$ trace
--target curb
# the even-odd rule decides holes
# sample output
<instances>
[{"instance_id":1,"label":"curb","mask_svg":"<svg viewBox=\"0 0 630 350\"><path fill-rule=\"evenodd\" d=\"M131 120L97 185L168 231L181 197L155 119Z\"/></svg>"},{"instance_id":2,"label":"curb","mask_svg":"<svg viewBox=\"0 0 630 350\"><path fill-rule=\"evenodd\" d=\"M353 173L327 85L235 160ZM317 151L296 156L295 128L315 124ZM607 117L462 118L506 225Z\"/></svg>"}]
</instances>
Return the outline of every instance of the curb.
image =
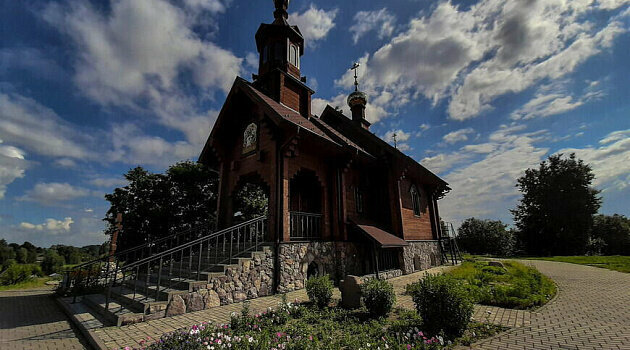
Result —
<instances>
[{"instance_id":1,"label":"curb","mask_svg":"<svg viewBox=\"0 0 630 350\"><path fill-rule=\"evenodd\" d=\"M63 311L70 319L72 321L73 325L77 327L81 333L87 340L93 349L100 350L108 350L104 342L99 338L90 330L85 327L76 317L73 312L69 308L67 304L60 299L62 298L52 296Z\"/></svg>"}]
</instances>

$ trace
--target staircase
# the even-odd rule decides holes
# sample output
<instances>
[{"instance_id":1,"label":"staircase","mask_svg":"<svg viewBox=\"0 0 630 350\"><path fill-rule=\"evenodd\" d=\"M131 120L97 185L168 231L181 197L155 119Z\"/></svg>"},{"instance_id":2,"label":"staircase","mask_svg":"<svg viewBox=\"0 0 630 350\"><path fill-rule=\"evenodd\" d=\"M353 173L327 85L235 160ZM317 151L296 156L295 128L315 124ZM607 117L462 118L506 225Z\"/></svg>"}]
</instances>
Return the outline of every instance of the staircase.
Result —
<instances>
[{"instance_id":1,"label":"staircase","mask_svg":"<svg viewBox=\"0 0 630 350\"><path fill-rule=\"evenodd\" d=\"M455 265L463 261L462 256L457 244L456 235L456 231L451 223L443 223L442 228L443 236L439 240L442 257L442 261L445 263L449 263Z\"/></svg>"},{"instance_id":2,"label":"staircase","mask_svg":"<svg viewBox=\"0 0 630 350\"><path fill-rule=\"evenodd\" d=\"M226 280L232 280L237 273L262 264L271 268L271 263L265 264L272 252L264 243L267 221L266 217L260 217L217 232L212 232L206 227L198 228L134 248L78 266L66 273L59 291L72 303L80 302L98 315L104 325L122 325L140 322L186 312L187 308L180 305L194 296L196 300L188 311L194 311L235 301L232 297L217 294L212 288L222 291L221 287ZM238 292L239 298L249 298L255 291ZM198 301L201 289L205 294L205 299Z\"/></svg>"}]
</instances>

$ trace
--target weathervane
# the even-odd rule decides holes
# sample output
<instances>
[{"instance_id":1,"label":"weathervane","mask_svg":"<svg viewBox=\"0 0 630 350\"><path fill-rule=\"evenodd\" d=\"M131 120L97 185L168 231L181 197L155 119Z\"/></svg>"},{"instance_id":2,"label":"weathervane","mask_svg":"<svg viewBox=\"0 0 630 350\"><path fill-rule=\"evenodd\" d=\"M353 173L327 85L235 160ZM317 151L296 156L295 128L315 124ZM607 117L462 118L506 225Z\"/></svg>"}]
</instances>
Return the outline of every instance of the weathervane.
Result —
<instances>
[{"instance_id":1,"label":"weathervane","mask_svg":"<svg viewBox=\"0 0 630 350\"><path fill-rule=\"evenodd\" d=\"M355 62L350 70L354 70L354 77L355 81L354 83L355 87L355 91L358 91L358 76L357 71L360 66L360 63L356 62Z\"/></svg>"}]
</instances>

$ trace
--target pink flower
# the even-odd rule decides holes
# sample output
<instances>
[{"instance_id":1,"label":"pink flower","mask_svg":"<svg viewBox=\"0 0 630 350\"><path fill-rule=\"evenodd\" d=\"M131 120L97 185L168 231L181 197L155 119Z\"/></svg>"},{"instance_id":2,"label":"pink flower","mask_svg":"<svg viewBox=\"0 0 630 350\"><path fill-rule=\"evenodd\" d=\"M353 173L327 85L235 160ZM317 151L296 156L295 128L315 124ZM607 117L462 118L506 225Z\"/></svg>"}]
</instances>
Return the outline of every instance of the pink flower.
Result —
<instances>
[{"instance_id":1,"label":"pink flower","mask_svg":"<svg viewBox=\"0 0 630 350\"><path fill-rule=\"evenodd\" d=\"M312 342L313 338L312 336L313 335L309 336L309 340L311 340Z\"/></svg>"},{"instance_id":2,"label":"pink flower","mask_svg":"<svg viewBox=\"0 0 630 350\"><path fill-rule=\"evenodd\" d=\"M413 347L409 344L408 343L406 347L407 349L408 350L409 350Z\"/></svg>"},{"instance_id":3,"label":"pink flower","mask_svg":"<svg viewBox=\"0 0 630 350\"><path fill-rule=\"evenodd\" d=\"M277 332L276 335L279 339L282 335L282 333L281 332Z\"/></svg>"}]
</instances>

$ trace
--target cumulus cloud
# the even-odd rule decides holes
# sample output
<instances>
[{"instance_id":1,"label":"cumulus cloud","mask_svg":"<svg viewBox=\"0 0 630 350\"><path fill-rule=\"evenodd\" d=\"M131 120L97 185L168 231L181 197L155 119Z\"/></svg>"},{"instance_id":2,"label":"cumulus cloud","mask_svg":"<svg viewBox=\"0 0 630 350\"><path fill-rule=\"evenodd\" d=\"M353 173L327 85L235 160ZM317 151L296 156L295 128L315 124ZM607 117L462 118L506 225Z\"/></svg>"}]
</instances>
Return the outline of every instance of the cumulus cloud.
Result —
<instances>
[{"instance_id":1,"label":"cumulus cloud","mask_svg":"<svg viewBox=\"0 0 630 350\"><path fill-rule=\"evenodd\" d=\"M592 166L595 176L594 185L605 191L616 190L621 190L630 187L630 129L611 132L599 141L599 146L595 146L583 148L568 148L558 151L565 154L576 153L576 156Z\"/></svg>"},{"instance_id":2,"label":"cumulus cloud","mask_svg":"<svg viewBox=\"0 0 630 350\"><path fill-rule=\"evenodd\" d=\"M523 125L504 125L488 136L488 141L477 145L467 145L453 152L439 154L422 160L422 164L435 171L443 174L443 178L448 182L453 190L440 202L440 212L446 220L458 223L471 216L486 217L499 214L501 219L510 221L509 213L505 208L511 208L515 206L519 193L515 186L517 178L521 176L527 168L534 167L543 160L548 153L548 149L537 145L546 136L546 131L530 132L525 132ZM476 154L470 151L477 150Z\"/></svg>"},{"instance_id":3,"label":"cumulus cloud","mask_svg":"<svg viewBox=\"0 0 630 350\"><path fill-rule=\"evenodd\" d=\"M474 133L474 129L470 128L464 128L466 129L462 129L451 132L443 136L443 141L447 143L448 144L452 144L463 141L467 141L468 139L468 135L472 133Z\"/></svg>"},{"instance_id":4,"label":"cumulus cloud","mask_svg":"<svg viewBox=\"0 0 630 350\"><path fill-rule=\"evenodd\" d=\"M338 9L325 10L317 8L315 5L311 4L308 10L302 13L295 12L290 14L288 21L290 24L298 26L305 39L307 45L315 45L317 41L322 40L327 36L331 29L335 28L335 20L338 13Z\"/></svg>"},{"instance_id":5,"label":"cumulus cloud","mask_svg":"<svg viewBox=\"0 0 630 350\"><path fill-rule=\"evenodd\" d=\"M89 159L95 157L86 145L93 141L91 136L78 132L76 127L72 126L61 118L53 111L34 100L17 94L6 94L0 92L0 138L9 143L17 145L37 154L48 156L81 159Z\"/></svg>"},{"instance_id":6,"label":"cumulus cloud","mask_svg":"<svg viewBox=\"0 0 630 350\"><path fill-rule=\"evenodd\" d=\"M410 140L411 134L400 129L396 130L391 130L386 132L381 138L385 141L393 145L396 144L398 149L401 151L411 150L412 149L406 141Z\"/></svg>"},{"instance_id":7,"label":"cumulus cloud","mask_svg":"<svg viewBox=\"0 0 630 350\"><path fill-rule=\"evenodd\" d=\"M448 1L440 2L431 13L424 12L410 21L407 27L375 52L366 56L363 62L362 87L372 96L392 95L387 102L379 105L389 112L422 96L435 103L446 100L449 117L456 120L470 119L494 108L492 102L499 96L522 91L544 81L564 78L591 57L611 47L615 38L628 31L626 21L630 11L609 15L608 21L592 22L587 18L605 9L622 6L615 0L597 2L589 1L533 0L529 1L513 0L502 1L483 0L469 7L460 7ZM555 102L555 108L577 107L575 98L569 101L566 97ZM336 83L349 90L353 84L352 74L345 74Z\"/></svg>"},{"instance_id":8,"label":"cumulus cloud","mask_svg":"<svg viewBox=\"0 0 630 350\"><path fill-rule=\"evenodd\" d=\"M511 114L511 119L517 120L520 119L530 119L540 117L545 117L553 115L562 114L575 109L590 101L598 99L604 95L603 91L597 89L599 82L595 81L589 84L582 96L575 97L564 91L564 87L555 88L556 83L551 86L545 86L541 87L535 97Z\"/></svg>"},{"instance_id":9,"label":"cumulus cloud","mask_svg":"<svg viewBox=\"0 0 630 350\"><path fill-rule=\"evenodd\" d=\"M23 222L18 226L22 229L32 231L44 231L48 234L56 235L62 232L69 232L74 221L71 217L67 217L63 220L58 220L50 218L41 224L34 224L27 222Z\"/></svg>"},{"instance_id":10,"label":"cumulus cloud","mask_svg":"<svg viewBox=\"0 0 630 350\"><path fill-rule=\"evenodd\" d=\"M3 142L0 138L0 200L4 198L7 186L15 181L16 179L24 177L27 166L28 165L25 159L25 152L19 148L2 144Z\"/></svg>"},{"instance_id":11,"label":"cumulus cloud","mask_svg":"<svg viewBox=\"0 0 630 350\"><path fill-rule=\"evenodd\" d=\"M127 108L137 112L144 112L147 117L157 116L157 122L181 132L186 136L188 143L197 147L203 144L214 120L205 110L205 102L212 99L217 91L227 92L236 77L242 70L243 59L209 41L201 39L193 29L195 24L186 11L191 8L199 8L214 12L223 12L226 1L208 0L192 0L184 1L185 8L176 7L172 2L161 0L113 0L110 11L102 12L84 2L72 0L65 6L53 3L45 7L42 15L45 20L70 38L77 49L74 65L74 82L82 93L100 105ZM183 87L181 81L184 75L192 77L192 83Z\"/></svg>"},{"instance_id":12,"label":"cumulus cloud","mask_svg":"<svg viewBox=\"0 0 630 350\"><path fill-rule=\"evenodd\" d=\"M385 7L383 9L375 11L359 11L354 17L355 24L350 27L350 30L353 34L353 40L356 45L360 38L367 33L373 30L377 30L379 39L382 39L390 36L394 33L396 17L389 12Z\"/></svg>"},{"instance_id":13,"label":"cumulus cloud","mask_svg":"<svg viewBox=\"0 0 630 350\"><path fill-rule=\"evenodd\" d=\"M54 182L52 183L38 183L22 197L18 198L19 200L26 201L36 202L40 204L48 206L58 204L58 203L70 201L75 199L92 195L91 191L87 189L73 186L67 183L58 183Z\"/></svg>"}]
</instances>

